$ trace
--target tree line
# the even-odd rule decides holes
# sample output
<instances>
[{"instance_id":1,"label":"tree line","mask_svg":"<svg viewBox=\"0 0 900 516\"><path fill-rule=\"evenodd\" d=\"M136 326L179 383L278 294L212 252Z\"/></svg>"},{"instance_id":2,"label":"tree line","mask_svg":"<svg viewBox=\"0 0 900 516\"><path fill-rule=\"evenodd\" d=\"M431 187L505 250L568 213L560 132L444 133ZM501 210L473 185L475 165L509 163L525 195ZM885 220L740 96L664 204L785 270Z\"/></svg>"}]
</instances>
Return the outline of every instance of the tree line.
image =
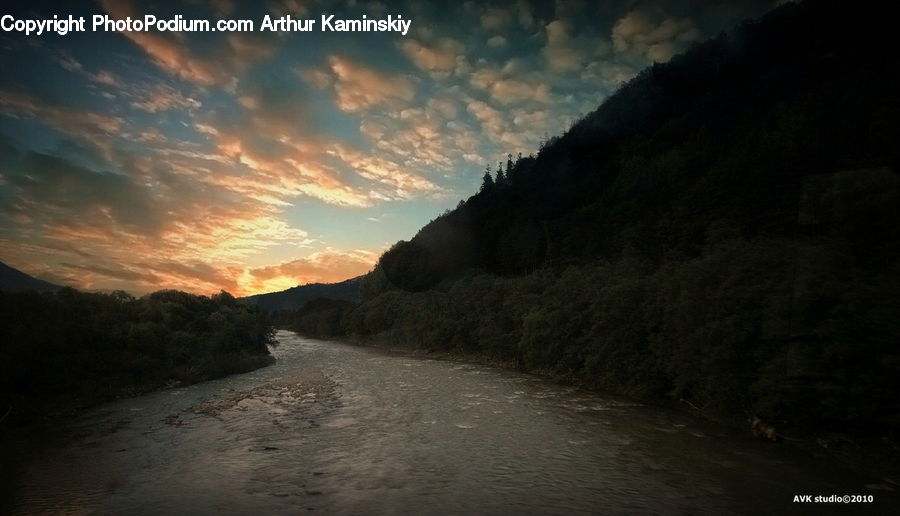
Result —
<instances>
[{"instance_id":1,"label":"tree line","mask_svg":"<svg viewBox=\"0 0 900 516\"><path fill-rule=\"evenodd\" d=\"M18 292L0 292L0 417L7 413L12 420L22 422L71 411L120 396L133 395L168 385L191 383L254 369L273 362L268 346L274 344L274 330L268 315L224 292L208 297L170 290L159 291L137 299L122 291L106 294L81 292L68 287L56 293Z\"/></svg>"}]
</instances>

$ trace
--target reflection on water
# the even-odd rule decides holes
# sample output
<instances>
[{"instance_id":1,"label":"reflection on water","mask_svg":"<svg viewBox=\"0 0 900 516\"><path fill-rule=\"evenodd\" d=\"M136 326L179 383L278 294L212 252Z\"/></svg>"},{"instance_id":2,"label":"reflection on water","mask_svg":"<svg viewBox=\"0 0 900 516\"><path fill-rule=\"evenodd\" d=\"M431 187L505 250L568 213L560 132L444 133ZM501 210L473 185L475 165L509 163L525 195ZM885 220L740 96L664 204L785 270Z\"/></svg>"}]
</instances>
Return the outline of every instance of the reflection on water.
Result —
<instances>
[{"instance_id":1,"label":"reflection on water","mask_svg":"<svg viewBox=\"0 0 900 516\"><path fill-rule=\"evenodd\" d=\"M280 331L275 365L254 372L112 403L88 412L58 433L58 443L28 460L21 475L14 507L18 513L117 514L294 514L311 511L347 514L477 513L482 514L771 514L796 512L800 508L790 502L794 494L875 494L883 503L865 508L868 514L884 509L891 493L871 493L857 480L848 480L783 448L700 424L679 414L553 384L534 377L472 365L417 358L308 339ZM803 508L817 514L843 508L820 506Z\"/></svg>"}]
</instances>

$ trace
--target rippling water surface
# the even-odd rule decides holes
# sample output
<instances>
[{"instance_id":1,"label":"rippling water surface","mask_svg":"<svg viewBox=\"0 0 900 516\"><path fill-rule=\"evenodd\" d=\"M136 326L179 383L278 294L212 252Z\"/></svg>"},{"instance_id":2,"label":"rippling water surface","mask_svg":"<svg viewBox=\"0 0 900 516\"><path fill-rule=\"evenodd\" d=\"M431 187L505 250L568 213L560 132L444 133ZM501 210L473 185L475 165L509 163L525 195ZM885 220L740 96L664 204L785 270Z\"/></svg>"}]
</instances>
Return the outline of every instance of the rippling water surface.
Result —
<instances>
[{"instance_id":1,"label":"rippling water surface","mask_svg":"<svg viewBox=\"0 0 900 516\"><path fill-rule=\"evenodd\" d=\"M778 514L798 510L790 501L794 494L873 494L862 486L780 446L763 443L694 421L680 414L554 384L535 377L479 366L402 355L301 337L279 331L275 365L246 374L111 403L85 413L67 427L54 430L59 437L26 462L15 490L14 512L25 514L292 514L316 512L351 514ZM811 513L843 509L818 505ZM863 511L869 514L886 507L883 503Z\"/></svg>"}]
</instances>

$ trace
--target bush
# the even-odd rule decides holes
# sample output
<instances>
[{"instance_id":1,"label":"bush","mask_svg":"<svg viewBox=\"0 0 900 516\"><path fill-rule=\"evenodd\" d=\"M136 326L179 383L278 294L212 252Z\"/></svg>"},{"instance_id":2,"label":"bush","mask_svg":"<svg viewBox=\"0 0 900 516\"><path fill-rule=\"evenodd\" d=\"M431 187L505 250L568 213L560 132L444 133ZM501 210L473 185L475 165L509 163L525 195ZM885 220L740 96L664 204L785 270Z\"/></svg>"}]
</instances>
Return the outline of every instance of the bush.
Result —
<instances>
[{"instance_id":1,"label":"bush","mask_svg":"<svg viewBox=\"0 0 900 516\"><path fill-rule=\"evenodd\" d=\"M0 411L9 408L21 419L62 410L81 407L119 396L157 388L173 381L189 383L253 369L272 362L267 346L273 343L274 330L267 316L253 307L240 304L228 292L206 297L175 291L161 291L136 299L121 292L109 294L82 293L71 289L64 289L55 294L28 292L0 294Z\"/></svg>"}]
</instances>

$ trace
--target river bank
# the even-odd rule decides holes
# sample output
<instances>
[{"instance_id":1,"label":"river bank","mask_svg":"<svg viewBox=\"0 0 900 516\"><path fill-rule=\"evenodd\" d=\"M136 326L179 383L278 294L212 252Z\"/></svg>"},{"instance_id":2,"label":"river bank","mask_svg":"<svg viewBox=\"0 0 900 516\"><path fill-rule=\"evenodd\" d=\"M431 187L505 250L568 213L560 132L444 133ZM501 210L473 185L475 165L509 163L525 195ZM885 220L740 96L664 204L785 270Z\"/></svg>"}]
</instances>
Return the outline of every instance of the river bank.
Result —
<instances>
[{"instance_id":1,"label":"river bank","mask_svg":"<svg viewBox=\"0 0 900 516\"><path fill-rule=\"evenodd\" d=\"M265 356L247 356L232 364L220 374L191 377L182 376L180 380L173 379L159 380L141 384L131 384L112 390L70 393L47 400L40 400L34 404L23 414L14 413L11 407L7 417L0 422L0 437L12 429L26 428L36 424L51 424L55 421L71 418L88 409L106 403L135 397L162 390L178 388L237 374L247 373L273 364L275 360L271 355Z\"/></svg>"},{"instance_id":2,"label":"river bank","mask_svg":"<svg viewBox=\"0 0 900 516\"><path fill-rule=\"evenodd\" d=\"M672 411L755 438L776 450L783 448L789 453L799 452L816 459L850 471L866 480L865 488L870 492L900 492L900 463L896 460L900 450L897 444L887 440L860 440L841 434L827 432L821 435L785 436L773 431L768 433L750 418L744 419L727 418L707 412L685 400L666 400L654 399L635 399L634 402ZM339 340L357 346L372 348L387 352L458 363L474 364L534 375L564 386L572 386L601 395L623 396L622 394L603 391L577 377L560 375L549 369L525 369L514 361L498 359L487 354L395 345L389 338L349 336Z\"/></svg>"},{"instance_id":3,"label":"river bank","mask_svg":"<svg viewBox=\"0 0 900 516\"><path fill-rule=\"evenodd\" d=\"M471 514L796 514L798 506L790 502L795 494L867 494L863 481L808 455L778 448L679 412L559 384L537 376L475 364L306 338L281 330L272 367L100 405L26 443L35 451L7 485L15 487L11 514L45 514L65 512L235 514L293 514L310 511L346 514L422 513ZM884 513L897 502L895 492L877 493L866 513ZM841 506L807 505L815 514L845 514Z\"/></svg>"},{"instance_id":4,"label":"river bank","mask_svg":"<svg viewBox=\"0 0 900 516\"><path fill-rule=\"evenodd\" d=\"M168 386L189 384L247 371L270 364L272 360L269 348L274 330L267 314L238 302L226 291L207 297L171 290L159 291L136 299L125 292L91 293L63 289L54 293L20 292L0 292L0 417L4 417L0 429L31 422L69 416L99 403L122 397L128 397Z\"/></svg>"}]
</instances>

